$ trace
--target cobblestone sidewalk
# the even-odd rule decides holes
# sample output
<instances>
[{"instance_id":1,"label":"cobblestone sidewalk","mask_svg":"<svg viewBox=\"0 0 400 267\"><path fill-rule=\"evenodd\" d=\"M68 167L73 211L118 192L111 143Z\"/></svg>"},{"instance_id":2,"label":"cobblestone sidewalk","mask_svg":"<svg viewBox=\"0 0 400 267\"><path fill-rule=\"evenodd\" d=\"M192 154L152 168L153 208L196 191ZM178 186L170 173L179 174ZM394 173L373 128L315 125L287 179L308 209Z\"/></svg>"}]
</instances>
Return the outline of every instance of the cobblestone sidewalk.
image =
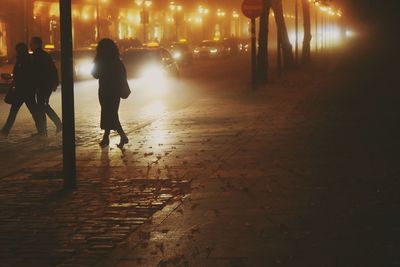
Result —
<instances>
[{"instance_id":1,"label":"cobblestone sidewalk","mask_svg":"<svg viewBox=\"0 0 400 267\"><path fill-rule=\"evenodd\" d=\"M222 162L225 155L235 151L238 143L248 141L247 132L251 132L257 124L257 116L260 112L260 103L254 106L252 96L247 96L247 100L242 103L236 99L224 99L212 98L201 100L187 108L141 125L132 125L129 132L130 142L122 152L114 144L108 149L101 150L92 135L80 135L77 148L78 186L77 190L72 192L64 192L62 188L61 172L60 137L51 136L46 140L39 140L26 136L17 136L1 141L2 156L11 152L17 148L24 152L9 161L13 166L1 169L0 190L0 253L2 261L1 266L91 266L100 260L115 247L145 222L151 220L151 216L173 200L181 200L188 191L191 181L200 175L212 172ZM116 137L111 139L111 143L118 143ZM31 159L26 154L35 155ZM233 114L232 110L241 110Z\"/></svg>"}]
</instances>

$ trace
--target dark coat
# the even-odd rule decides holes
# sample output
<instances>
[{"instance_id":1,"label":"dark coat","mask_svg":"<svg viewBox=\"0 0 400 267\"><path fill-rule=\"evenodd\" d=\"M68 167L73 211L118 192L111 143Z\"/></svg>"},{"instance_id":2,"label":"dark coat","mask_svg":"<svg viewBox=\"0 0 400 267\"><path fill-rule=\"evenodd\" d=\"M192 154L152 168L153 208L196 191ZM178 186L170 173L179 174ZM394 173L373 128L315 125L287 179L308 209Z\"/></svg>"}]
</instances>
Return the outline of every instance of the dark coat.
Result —
<instances>
[{"instance_id":1,"label":"dark coat","mask_svg":"<svg viewBox=\"0 0 400 267\"><path fill-rule=\"evenodd\" d=\"M119 108L121 91L124 81L126 81L126 70L123 64L120 60L107 61L95 60L95 66L92 72L93 77L99 80L99 91L98 89L99 100L101 107L101 129L112 130L118 130L122 129L119 119L118 112Z\"/></svg>"},{"instance_id":2,"label":"dark coat","mask_svg":"<svg viewBox=\"0 0 400 267\"><path fill-rule=\"evenodd\" d=\"M32 60L33 67L34 83L37 90L47 92L51 92L59 83L57 70L51 55L42 49L37 49L33 51Z\"/></svg>"},{"instance_id":3,"label":"dark coat","mask_svg":"<svg viewBox=\"0 0 400 267\"><path fill-rule=\"evenodd\" d=\"M24 101L29 98L33 96L35 92L35 89L32 83L33 81L33 71L31 58L27 55L28 56L17 58L17 61L13 69L13 84L15 88L15 91L17 99Z\"/></svg>"}]
</instances>

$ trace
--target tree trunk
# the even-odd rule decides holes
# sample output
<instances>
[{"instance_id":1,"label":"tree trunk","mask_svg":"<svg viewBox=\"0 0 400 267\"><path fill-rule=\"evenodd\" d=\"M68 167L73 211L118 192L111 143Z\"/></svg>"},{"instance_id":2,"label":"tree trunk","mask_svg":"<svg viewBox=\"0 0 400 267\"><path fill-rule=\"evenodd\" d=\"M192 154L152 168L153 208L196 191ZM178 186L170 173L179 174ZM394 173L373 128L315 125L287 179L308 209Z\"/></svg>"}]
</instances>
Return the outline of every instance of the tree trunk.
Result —
<instances>
[{"instance_id":1,"label":"tree trunk","mask_svg":"<svg viewBox=\"0 0 400 267\"><path fill-rule=\"evenodd\" d=\"M257 59L258 63L257 72L258 82L262 84L268 82L268 43L269 21L269 16L271 5L269 0L264 0L263 5L263 10L262 14L260 18L259 36L259 40L258 55Z\"/></svg>"},{"instance_id":2,"label":"tree trunk","mask_svg":"<svg viewBox=\"0 0 400 267\"><path fill-rule=\"evenodd\" d=\"M273 12L274 12L278 33L281 42L283 53L283 61L285 68L293 68L295 64L294 63L294 57L291 43L290 43L284 18L283 13L283 11L282 0L271 0Z\"/></svg>"},{"instance_id":3,"label":"tree trunk","mask_svg":"<svg viewBox=\"0 0 400 267\"><path fill-rule=\"evenodd\" d=\"M310 10L310 4L308 0L302 0L303 15L304 25L304 35L303 42L302 59L302 63L305 64L309 64L311 60L310 49L310 45L312 38L311 31Z\"/></svg>"}]
</instances>

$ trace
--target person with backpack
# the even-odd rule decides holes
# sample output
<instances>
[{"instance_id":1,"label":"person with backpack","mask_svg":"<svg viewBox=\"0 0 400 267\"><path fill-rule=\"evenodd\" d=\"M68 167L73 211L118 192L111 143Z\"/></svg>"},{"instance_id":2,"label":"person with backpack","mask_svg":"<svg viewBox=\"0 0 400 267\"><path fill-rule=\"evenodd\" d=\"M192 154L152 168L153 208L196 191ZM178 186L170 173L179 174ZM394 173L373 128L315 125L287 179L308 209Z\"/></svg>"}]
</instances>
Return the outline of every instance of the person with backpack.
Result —
<instances>
[{"instance_id":1,"label":"person with backpack","mask_svg":"<svg viewBox=\"0 0 400 267\"><path fill-rule=\"evenodd\" d=\"M51 107L49 102L52 92L56 90L59 83L58 74L55 64L50 54L43 50L43 40L39 37L33 37L30 43L30 47L33 53L32 56L33 82L36 92L36 96L38 111L38 118L41 130L39 134L42 135L47 136L47 129L46 114L52 120L56 127L56 133L62 132L62 124L61 120L54 110Z\"/></svg>"},{"instance_id":2,"label":"person with backpack","mask_svg":"<svg viewBox=\"0 0 400 267\"><path fill-rule=\"evenodd\" d=\"M41 128L39 122L37 118L37 106L35 98L35 92L32 83L33 78L32 75L32 64L27 45L24 43L18 43L15 48L17 53L16 62L13 69L13 79L11 87L13 97L9 114L6 122L1 131L4 136L8 136L12 127L14 123L18 112L23 104L25 103L33 118L37 129L39 134L41 134Z\"/></svg>"}]
</instances>

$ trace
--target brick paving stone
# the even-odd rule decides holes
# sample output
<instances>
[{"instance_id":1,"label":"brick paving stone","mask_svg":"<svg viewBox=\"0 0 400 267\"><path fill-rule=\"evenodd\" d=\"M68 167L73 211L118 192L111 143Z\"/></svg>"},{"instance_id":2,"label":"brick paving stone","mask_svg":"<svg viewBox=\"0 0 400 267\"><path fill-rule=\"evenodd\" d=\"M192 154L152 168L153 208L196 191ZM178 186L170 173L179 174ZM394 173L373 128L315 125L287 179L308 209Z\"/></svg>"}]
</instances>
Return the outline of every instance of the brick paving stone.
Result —
<instances>
[{"instance_id":1,"label":"brick paving stone","mask_svg":"<svg viewBox=\"0 0 400 267\"><path fill-rule=\"evenodd\" d=\"M353 258L348 255L356 247L363 247L356 240L364 234L373 232L376 237L381 233L375 230L377 217L385 215L384 209L369 215L361 209L366 198L377 205L384 201L392 203L392 209L398 208L398 200L394 195L398 183L391 179L399 170L394 170L381 176L387 183L380 188L372 179L363 180L371 171L378 173L378 169L368 169L360 159L370 159L362 150L369 137L350 139L337 128L345 127L352 137L358 137L352 123L368 130L362 114L348 107L343 112L339 107L349 99L336 94L328 74L336 66L327 66L314 83L310 77L298 72L263 91L201 98L175 112L167 113L157 118L148 117L140 123L132 118L125 123L131 141L122 152L114 146L101 150L96 142L100 135L93 122L88 128L77 125L78 187L74 192L67 192L62 189L60 141L59 136L51 136L44 142L22 134L0 141L0 153L17 155L7 160L8 168L0 168L0 253L3 266L177 266L294 266L329 266L333 261L342 266L358 266L362 249ZM394 252L398 247L396 241L381 240L392 263L396 263ZM395 221L384 225L396 238L400 232ZM339 247L345 248L348 252L340 251L340 258L332 252ZM363 212L364 221L360 222L354 215ZM342 173L337 166L348 169L349 173ZM340 159L334 151L341 147ZM362 184L362 192L353 191ZM358 149L347 150L342 147L353 147ZM367 160L367 166L373 166L372 161ZM381 196L379 189L384 191L386 196ZM335 233L335 225L342 225ZM308 263L305 255L313 259ZM367 235L361 240L368 241Z\"/></svg>"},{"instance_id":2,"label":"brick paving stone","mask_svg":"<svg viewBox=\"0 0 400 267\"><path fill-rule=\"evenodd\" d=\"M196 147L191 141L201 142L203 155L197 159L191 155L193 151L175 145L179 157L203 164L203 169L192 180L190 193L173 205L168 205L152 217L152 222L143 224L123 245L119 245L104 261L97 263L97 267L156 266L370 266L397 266L399 262L399 232L396 226L399 222L398 168L399 128L393 125L393 117L398 118L400 92L391 90L395 75L384 75L377 86L376 81L366 74L364 68L378 68L383 66L370 61L371 53L364 53L362 62L367 65L359 69L359 59L349 54L324 64L324 70L318 70L319 77L315 79L296 77L304 80L296 86L291 79L286 79L287 87L279 88L269 87L266 93L256 93L249 106L240 106L241 115L231 114L234 119L218 117L224 113L208 109L200 117L194 109L190 121L193 133L179 139L191 146ZM229 127L208 134L200 128L212 119Z\"/></svg>"},{"instance_id":3,"label":"brick paving stone","mask_svg":"<svg viewBox=\"0 0 400 267\"><path fill-rule=\"evenodd\" d=\"M115 148L100 150L96 142L86 142L99 134L88 134L84 132L78 132L77 150L78 182L77 190L70 192L63 192L60 151L61 145L59 137L51 136L45 142L28 138L21 144L16 136L0 142L1 154L19 150L23 146L30 147L25 153L36 154L34 159L27 158L24 154L16 155L21 164L16 164L12 158L9 164L14 164L16 168L11 171L0 170L0 212L2 219L0 223L2 265L7 266L90 266L101 259L122 242L133 232L150 219L155 212L162 209L173 199L179 199L187 193L194 178L204 172L206 165L210 166L225 151L213 146L217 145L227 149L234 144L236 135L226 134L218 141L218 132L211 133L205 117L193 120L188 123L185 118L188 113L201 113L200 109L204 109L203 104L161 118L140 128L130 131L131 141L123 152ZM203 166L201 156L192 154L194 150L213 151L209 162ZM222 119L217 123L221 129L232 127L231 119ZM225 110L238 103L234 100L226 105ZM215 115L216 109L209 111L208 116ZM216 102L210 101L208 106L214 106ZM16 147L10 148L10 143L15 143ZM14 258L19 254L19 260Z\"/></svg>"}]
</instances>

